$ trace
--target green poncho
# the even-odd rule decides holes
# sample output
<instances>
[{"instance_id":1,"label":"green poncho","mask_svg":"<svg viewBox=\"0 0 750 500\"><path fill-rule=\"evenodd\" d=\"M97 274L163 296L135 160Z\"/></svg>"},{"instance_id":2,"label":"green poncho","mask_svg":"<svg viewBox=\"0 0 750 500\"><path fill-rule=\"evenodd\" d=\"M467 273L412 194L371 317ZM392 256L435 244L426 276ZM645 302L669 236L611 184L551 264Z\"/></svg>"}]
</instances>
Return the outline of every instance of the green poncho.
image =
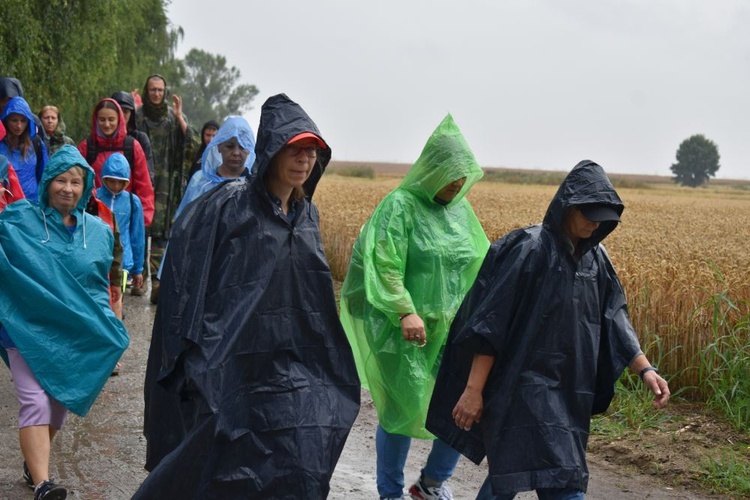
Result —
<instances>
[{"instance_id":1,"label":"green poncho","mask_svg":"<svg viewBox=\"0 0 750 500\"><path fill-rule=\"evenodd\" d=\"M406 175L400 186L386 196L363 227L354 247L341 298L341 320L353 348L362 385L371 391L381 425L387 432L427 439L435 439L425 428L426 415L451 321L474 280L489 246L489 242L465 194L484 175L452 117L448 115L433 133L419 158ZM423 349L402 339L399 316L409 312L416 312L425 323L427 343ZM435 196L445 185L466 176L465 185L450 203L443 205L434 201Z\"/></svg>"}]
</instances>

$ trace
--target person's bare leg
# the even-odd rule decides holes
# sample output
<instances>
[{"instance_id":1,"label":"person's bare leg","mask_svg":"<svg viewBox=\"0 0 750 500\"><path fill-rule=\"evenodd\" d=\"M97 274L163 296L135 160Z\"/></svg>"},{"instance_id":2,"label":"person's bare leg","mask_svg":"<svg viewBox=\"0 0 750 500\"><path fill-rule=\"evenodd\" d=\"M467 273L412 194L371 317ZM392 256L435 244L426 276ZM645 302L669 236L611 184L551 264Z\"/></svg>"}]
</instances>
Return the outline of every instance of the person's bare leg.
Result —
<instances>
[{"instance_id":1,"label":"person's bare leg","mask_svg":"<svg viewBox=\"0 0 750 500\"><path fill-rule=\"evenodd\" d=\"M50 448L51 438L57 432L50 425L39 425L24 427L19 430L20 447L33 481L37 485L43 481L49 480L49 468Z\"/></svg>"}]
</instances>

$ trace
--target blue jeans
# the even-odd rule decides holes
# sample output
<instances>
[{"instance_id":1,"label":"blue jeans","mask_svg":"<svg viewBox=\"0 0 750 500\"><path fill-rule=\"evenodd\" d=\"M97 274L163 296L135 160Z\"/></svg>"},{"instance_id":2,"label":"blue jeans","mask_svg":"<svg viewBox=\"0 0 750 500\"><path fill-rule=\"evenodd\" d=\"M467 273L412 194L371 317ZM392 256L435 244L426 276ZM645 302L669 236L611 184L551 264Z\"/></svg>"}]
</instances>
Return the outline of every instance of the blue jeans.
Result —
<instances>
[{"instance_id":1,"label":"blue jeans","mask_svg":"<svg viewBox=\"0 0 750 500\"><path fill-rule=\"evenodd\" d=\"M537 495L540 500L582 500L586 497L583 492L574 488L541 488L536 490ZM488 475L477 495L476 500L512 500L516 495L516 493L512 493L497 495L493 495L489 476Z\"/></svg>"},{"instance_id":2,"label":"blue jeans","mask_svg":"<svg viewBox=\"0 0 750 500\"><path fill-rule=\"evenodd\" d=\"M380 497L387 498L395 497L399 498L403 495L404 483L404 468L411 442L411 438L407 436L388 433L379 424L376 433L377 468L377 486ZM421 473L435 481L440 482L447 480L452 476L461 454L437 438L434 442L426 464Z\"/></svg>"}]
</instances>

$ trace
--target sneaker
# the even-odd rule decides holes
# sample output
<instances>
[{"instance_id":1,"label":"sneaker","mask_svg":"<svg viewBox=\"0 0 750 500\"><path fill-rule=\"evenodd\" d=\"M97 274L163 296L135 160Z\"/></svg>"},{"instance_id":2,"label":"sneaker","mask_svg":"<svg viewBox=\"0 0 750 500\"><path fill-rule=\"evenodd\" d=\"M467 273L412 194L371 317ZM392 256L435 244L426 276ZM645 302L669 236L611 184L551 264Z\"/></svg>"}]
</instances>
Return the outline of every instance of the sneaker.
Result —
<instances>
[{"instance_id":1,"label":"sneaker","mask_svg":"<svg viewBox=\"0 0 750 500\"><path fill-rule=\"evenodd\" d=\"M29 488L33 490L35 487L35 485L32 478L29 470L25 461L24 460L23 467L23 476L22 476Z\"/></svg>"},{"instance_id":2,"label":"sneaker","mask_svg":"<svg viewBox=\"0 0 750 500\"><path fill-rule=\"evenodd\" d=\"M48 480L43 482L35 489L34 496L34 500L65 500L67 496L67 491L64 487L57 485L53 482Z\"/></svg>"},{"instance_id":3,"label":"sneaker","mask_svg":"<svg viewBox=\"0 0 750 500\"><path fill-rule=\"evenodd\" d=\"M157 279L152 279L152 285L150 297L150 302L155 305L158 304L159 293L160 285L160 281Z\"/></svg>"},{"instance_id":4,"label":"sneaker","mask_svg":"<svg viewBox=\"0 0 750 500\"><path fill-rule=\"evenodd\" d=\"M145 286L141 285L143 286L137 287L131 287L131 295L134 296L143 296L145 293Z\"/></svg>"},{"instance_id":5,"label":"sneaker","mask_svg":"<svg viewBox=\"0 0 750 500\"><path fill-rule=\"evenodd\" d=\"M439 486L431 487L426 486L422 478L420 478L417 482L410 487L409 492L410 495L413 500L453 500L452 490L444 483Z\"/></svg>"}]
</instances>

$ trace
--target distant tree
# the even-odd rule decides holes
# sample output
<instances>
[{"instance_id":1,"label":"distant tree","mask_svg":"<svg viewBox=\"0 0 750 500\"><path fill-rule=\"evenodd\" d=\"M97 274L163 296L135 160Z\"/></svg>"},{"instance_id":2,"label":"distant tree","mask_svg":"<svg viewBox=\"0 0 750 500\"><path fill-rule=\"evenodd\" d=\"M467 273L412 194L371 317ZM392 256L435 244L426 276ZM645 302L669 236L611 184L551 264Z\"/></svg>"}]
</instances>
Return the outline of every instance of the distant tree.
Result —
<instances>
[{"instance_id":1,"label":"distant tree","mask_svg":"<svg viewBox=\"0 0 750 500\"><path fill-rule=\"evenodd\" d=\"M710 177L715 175L720 166L719 161L720 157L717 145L701 134L696 134L683 141L676 152L677 163L673 164L670 168L675 175L673 179L676 183L692 187L697 187L707 183Z\"/></svg>"},{"instance_id":2,"label":"distant tree","mask_svg":"<svg viewBox=\"0 0 750 500\"><path fill-rule=\"evenodd\" d=\"M244 84L238 84L242 73L235 67L227 67L227 61L224 56L211 54L202 50L193 47L181 62L183 67L179 81L174 87L174 92L182 97L185 111L190 120L191 125L199 129L207 120L216 120L220 122L229 115L240 115L244 111L251 109L251 102L258 93L258 89L254 85Z\"/></svg>"}]
</instances>

